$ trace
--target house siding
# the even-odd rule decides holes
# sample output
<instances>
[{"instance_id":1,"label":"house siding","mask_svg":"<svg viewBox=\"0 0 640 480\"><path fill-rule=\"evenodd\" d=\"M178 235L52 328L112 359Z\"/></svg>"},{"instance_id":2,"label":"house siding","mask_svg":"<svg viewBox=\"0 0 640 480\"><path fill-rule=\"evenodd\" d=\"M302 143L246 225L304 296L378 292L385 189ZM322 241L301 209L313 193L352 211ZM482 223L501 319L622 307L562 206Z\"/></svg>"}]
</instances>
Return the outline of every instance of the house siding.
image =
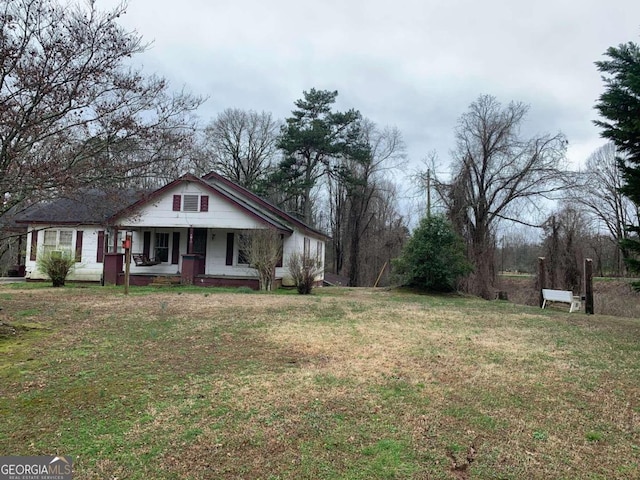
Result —
<instances>
[{"instance_id":1,"label":"house siding","mask_svg":"<svg viewBox=\"0 0 640 480\"><path fill-rule=\"evenodd\" d=\"M283 249L283 255L284 259L282 267L276 269L276 275L282 278L283 286L293 286L294 284L287 267L289 257L296 252L303 253L305 244L305 239L309 239L310 252L309 253L313 258L317 253L317 246L321 244L321 274L315 279L320 282L324 277L324 252L325 244L324 240L313 236L307 235L296 230L292 235L284 240Z\"/></svg>"},{"instance_id":2,"label":"house siding","mask_svg":"<svg viewBox=\"0 0 640 480\"><path fill-rule=\"evenodd\" d=\"M238 282L237 278L256 279L256 272L245 265L237 265L238 247L237 235L244 231L266 228L269 220L265 217L261 218L227 198L195 181L181 181L168 188L164 188L135 211L126 210L124 216L111 218L110 222L115 228L109 228L104 225L85 226L78 228L53 225L37 225L37 243L32 243L30 232L26 244L26 258L31 258L31 245L42 246L44 236L42 228L73 231L72 253L78 249L81 260L71 274L68 280L85 281L101 281L104 263L100 262L98 241L108 233L110 243L104 253L113 251L114 243L120 246L113 233L117 229L120 233L132 231L132 253L145 253L145 231L149 240L148 257L155 257L155 234L168 233L168 261L151 266L138 266L132 261L130 269L132 275L152 277L159 275L181 275L183 256L188 253L190 229L206 229L206 259L204 265L204 273L207 278L199 283L210 285L216 283L212 278ZM301 227L285 215L273 224L279 225L283 234L283 265L276 268L276 278L282 278L285 286L293 285L288 270L288 259L293 252L302 252L306 241L310 248L309 255L316 255L318 243L322 244L321 257L324 261L325 237L318 233L296 230ZM183 199L185 195L200 195L200 212L173 211L177 196ZM35 261L26 261L26 267L28 279L46 279L46 275L38 271ZM231 265L227 265L227 240L229 233L234 236ZM77 238L82 238L82 245L77 245ZM294 230L291 234L283 232ZM205 194L207 200L202 199Z\"/></svg>"},{"instance_id":3,"label":"house siding","mask_svg":"<svg viewBox=\"0 0 640 480\"><path fill-rule=\"evenodd\" d=\"M29 226L29 231L27 235L27 247L26 258L30 258L25 262L26 272L26 278L33 280L44 280L48 279L47 275L37 269L37 264L35 260L31 260L33 247L32 238L34 234L38 236L38 242L36 248L41 246L45 230L71 230L73 233L72 237L71 253L75 255L76 252L80 253L81 262L75 264L74 268L67 280L76 281L100 281L103 271L103 264L97 261L97 255L99 231L104 229L99 226L89 226L78 228L70 228L63 226L47 225L49 226L38 225L36 226ZM81 245L77 245L78 233L82 239ZM80 247L79 251L76 247Z\"/></svg>"},{"instance_id":4,"label":"house siding","mask_svg":"<svg viewBox=\"0 0 640 480\"><path fill-rule=\"evenodd\" d=\"M239 207L203 188L199 185L191 183L185 183L167 191L162 197L143 207L138 211L127 218L120 219L119 223L124 227L134 227L138 228L145 225L155 225L167 228L186 228L190 227L199 228L234 229L251 229L264 228L264 224L256 218L253 218ZM174 211L174 195L209 195L207 211L193 212Z\"/></svg>"}]
</instances>

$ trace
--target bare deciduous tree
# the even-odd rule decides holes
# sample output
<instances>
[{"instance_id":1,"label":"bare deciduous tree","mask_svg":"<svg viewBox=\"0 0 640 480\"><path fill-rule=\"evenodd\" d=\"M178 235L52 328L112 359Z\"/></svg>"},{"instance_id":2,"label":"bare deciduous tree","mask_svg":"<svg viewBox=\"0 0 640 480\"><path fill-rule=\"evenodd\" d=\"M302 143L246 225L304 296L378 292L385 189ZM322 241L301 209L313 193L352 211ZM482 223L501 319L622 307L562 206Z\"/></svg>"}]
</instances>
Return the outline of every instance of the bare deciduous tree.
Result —
<instances>
[{"instance_id":1,"label":"bare deciduous tree","mask_svg":"<svg viewBox=\"0 0 640 480\"><path fill-rule=\"evenodd\" d=\"M484 298L492 298L495 277L494 260L496 226L502 220L523 222L522 213L526 205L536 208L536 202L560 188L558 181L562 174L558 167L566 152L566 140L562 134L537 136L527 139L521 137L520 128L528 110L525 104L512 102L506 106L501 105L493 96L483 95L470 105L469 110L459 120L456 130L456 148L454 152L453 181L446 185L440 184L439 189L447 201L449 214L457 230L467 242L469 257L475 269L468 279L467 290Z\"/></svg>"},{"instance_id":2,"label":"bare deciduous tree","mask_svg":"<svg viewBox=\"0 0 640 480\"><path fill-rule=\"evenodd\" d=\"M364 118L358 125L360 149L351 149L352 155L346 155L333 159L327 182L327 191L331 236L331 244L333 267L336 273L343 275L343 268L348 272L350 285L361 286L367 283L362 276L363 258L366 249L375 250L377 239L362 248L363 240L371 228L376 225L379 214L378 207L389 207L388 200L396 199L394 185L389 180L390 174L403 163L405 156L405 149L401 134L396 127L380 129L372 122Z\"/></svg>"},{"instance_id":3,"label":"bare deciduous tree","mask_svg":"<svg viewBox=\"0 0 640 480\"><path fill-rule=\"evenodd\" d=\"M349 283L353 286L362 286L361 269L361 247L363 238L375 219L377 212L372 208L375 204L374 199L378 196L386 196L383 186L388 184L383 182L383 175L387 174L392 170L398 168L405 158L405 147L399 129L387 127L381 130L372 122L365 119L361 123L361 142L366 148L367 155L362 158L353 158L345 157L342 164L343 180L345 184L347 201L347 211L346 236L349 252Z\"/></svg>"},{"instance_id":4,"label":"bare deciduous tree","mask_svg":"<svg viewBox=\"0 0 640 480\"><path fill-rule=\"evenodd\" d=\"M195 129L191 113L203 100L184 93L170 94L166 80L158 77L147 77L128 66L131 57L145 50L146 46L137 32L126 32L117 22L127 6L122 4L107 12L97 11L95 2L63 5L51 0L5 0L0 6L0 194L10 193L10 201L4 203L1 213L35 194L54 194L84 186L127 181L136 176L132 172L156 170L150 166L169 159L168 150L182 149ZM121 145L126 145L130 155L124 162L113 155Z\"/></svg>"},{"instance_id":5,"label":"bare deciduous tree","mask_svg":"<svg viewBox=\"0 0 640 480\"><path fill-rule=\"evenodd\" d=\"M628 236L626 225L639 225L640 213L637 206L627 197L619 191L624 184L623 176L618 164L618 153L613 143L607 143L592 153L587 160L584 172L580 172L577 176L576 187L569 190L571 200L583 205L587 210L599 223L604 225L610 234L613 242L617 243L620 248L618 262L618 274L624 274L624 260L630 253L620 246L619 242Z\"/></svg>"},{"instance_id":6,"label":"bare deciduous tree","mask_svg":"<svg viewBox=\"0 0 640 480\"><path fill-rule=\"evenodd\" d=\"M547 260L546 264L548 283L549 288L568 289L576 292L580 292L581 269L588 244L587 220L581 210L570 205L564 205L548 219L543 226L545 234L543 241L544 254Z\"/></svg>"},{"instance_id":7,"label":"bare deciduous tree","mask_svg":"<svg viewBox=\"0 0 640 480\"><path fill-rule=\"evenodd\" d=\"M378 194L373 197L369 207L372 217L367 229L363 233L360 243L359 260L359 268L360 286L371 286L377 283L381 286L390 284L391 261L399 256L405 243L409 237L409 230L403 216L398 213L398 201L395 184L382 180L377 183Z\"/></svg>"},{"instance_id":8,"label":"bare deciduous tree","mask_svg":"<svg viewBox=\"0 0 640 480\"><path fill-rule=\"evenodd\" d=\"M271 113L264 112L246 111L238 109L226 109L204 129L204 147L203 158L197 163L201 174L214 170L250 190L255 191L260 188L260 183L264 181L272 169L277 151L276 143L280 127L279 123L273 120Z\"/></svg>"},{"instance_id":9,"label":"bare deciduous tree","mask_svg":"<svg viewBox=\"0 0 640 480\"><path fill-rule=\"evenodd\" d=\"M270 228L266 229L246 231L240 238L239 248L243 251L249 266L257 271L259 282L259 289L265 291L271 291L274 287L276 266L282 258L282 238L280 233L274 229Z\"/></svg>"}]
</instances>

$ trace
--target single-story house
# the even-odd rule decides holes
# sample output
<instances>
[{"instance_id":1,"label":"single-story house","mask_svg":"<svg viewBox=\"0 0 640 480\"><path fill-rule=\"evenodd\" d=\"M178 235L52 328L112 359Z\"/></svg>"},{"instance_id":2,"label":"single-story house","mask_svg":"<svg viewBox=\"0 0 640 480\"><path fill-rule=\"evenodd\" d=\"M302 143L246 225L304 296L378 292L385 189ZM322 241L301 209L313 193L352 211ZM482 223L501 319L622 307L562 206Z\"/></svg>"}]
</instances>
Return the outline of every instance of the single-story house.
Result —
<instances>
[{"instance_id":1,"label":"single-story house","mask_svg":"<svg viewBox=\"0 0 640 480\"><path fill-rule=\"evenodd\" d=\"M241 247L240 237L253 230L271 228L279 233L282 243L282 258L276 269L276 285L293 285L287 267L287 260L294 252L316 256L324 270L324 258L327 236L235 183L213 172L201 177L187 174L152 192L114 192L91 191L69 198L62 198L37 205L23 213L16 221L27 226L25 277L32 280L48 278L37 268L36 258L40 252L62 250L74 252L77 263L68 280L102 282L106 284L124 284L124 240L128 235L131 239L130 285L146 285L161 277L180 283L208 286L243 286L258 287L257 272L248 265ZM324 276L321 272L316 281L321 284Z\"/></svg>"}]
</instances>

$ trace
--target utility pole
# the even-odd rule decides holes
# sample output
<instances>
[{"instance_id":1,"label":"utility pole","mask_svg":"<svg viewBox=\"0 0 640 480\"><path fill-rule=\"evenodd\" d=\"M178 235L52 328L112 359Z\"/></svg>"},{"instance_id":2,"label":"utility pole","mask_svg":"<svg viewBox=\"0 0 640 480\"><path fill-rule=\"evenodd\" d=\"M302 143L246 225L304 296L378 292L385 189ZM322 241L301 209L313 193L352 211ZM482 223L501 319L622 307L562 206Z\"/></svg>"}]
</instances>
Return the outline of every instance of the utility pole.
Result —
<instances>
[{"instance_id":1,"label":"utility pole","mask_svg":"<svg viewBox=\"0 0 640 480\"><path fill-rule=\"evenodd\" d=\"M427 171L426 185L427 193L427 217L430 218L431 216L431 196L430 192L431 188L430 173L430 168L428 168Z\"/></svg>"}]
</instances>

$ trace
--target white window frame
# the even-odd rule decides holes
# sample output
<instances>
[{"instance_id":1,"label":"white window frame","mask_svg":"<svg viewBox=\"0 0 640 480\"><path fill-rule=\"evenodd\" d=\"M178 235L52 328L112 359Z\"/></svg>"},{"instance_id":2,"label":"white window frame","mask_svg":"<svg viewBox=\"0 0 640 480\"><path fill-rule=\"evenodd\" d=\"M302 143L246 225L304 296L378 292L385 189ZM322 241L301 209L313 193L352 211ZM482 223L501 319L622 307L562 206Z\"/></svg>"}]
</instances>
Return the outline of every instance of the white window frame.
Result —
<instances>
[{"instance_id":1,"label":"white window frame","mask_svg":"<svg viewBox=\"0 0 640 480\"><path fill-rule=\"evenodd\" d=\"M105 233L105 241L107 247L105 253L124 253L123 243L126 238L126 230L118 230L117 237L117 242L115 251L114 252L113 237L113 232L108 229Z\"/></svg>"},{"instance_id":2,"label":"white window frame","mask_svg":"<svg viewBox=\"0 0 640 480\"><path fill-rule=\"evenodd\" d=\"M311 258L311 239L308 237L304 237L303 246L303 254L304 258Z\"/></svg>"},{"instance_id":3,"label":"white window frame","mask_svg":"<svg viewBox=\"0 0 640 480\"><path fill-rule=\"evenodd\" d=\"M54 251L65 251L71 253L74 248L74 230L66 229L47 229L43 231L42 250L45 254ZM69 241L64 243L61 241L64 234L69 236Z\"/></svg>"},{"instance_id":4,"label":"white window frame","mask_svg":"<svg viewBox=\"0 0 640 480\"><path fill-rule=\"evenodd\" d=\"M172 241L172 232L166 231L155 231L152 238L153 242L152 248L153 252L153 257L159 262L159 257L157 253L158 248L166 249L167 253L167 260L160 263L171 263ZM166 247L162 246L163 247L158 247L158 235L166 235L167 241Z\"/></svg>"}]
</instances>

